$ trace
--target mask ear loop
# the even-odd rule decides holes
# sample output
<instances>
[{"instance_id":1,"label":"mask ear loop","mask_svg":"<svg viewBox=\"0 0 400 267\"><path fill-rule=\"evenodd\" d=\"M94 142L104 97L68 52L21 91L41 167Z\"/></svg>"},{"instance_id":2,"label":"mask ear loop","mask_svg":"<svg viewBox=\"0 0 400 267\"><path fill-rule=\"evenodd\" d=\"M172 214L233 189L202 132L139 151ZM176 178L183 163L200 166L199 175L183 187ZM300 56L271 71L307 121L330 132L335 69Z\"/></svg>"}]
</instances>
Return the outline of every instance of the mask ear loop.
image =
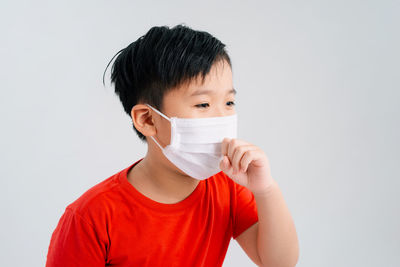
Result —
<instances>
[{"instance_id":1,"label":"mask ear loop","mask_svg":"<svg viewBox=\"0 0 400 267\"><path fill-rule=\"evenodd\" d=\"M170 118L169 118L165 115L156 109L151 106L152 105L147 104L145 104L151 108L160 115L169 121L171 121Z\"/></svg>"},{"instance_id":2,"label":"mask ear loop","mask_svg":"<svg viewBox=\"0 0 400 267\"><path fill-rule=\"evenodd\" d=\"M158 145L161 150L163 150L163 147L157 142L153 136L150 136L150 138L152 138L154 142Z\"/></svg>"},{"instance_id":3,"label":"mask ear loop","mask_svg":"<svg viewBox=\"0 0 400 267\"><path fill-rule=\"evenodd\" d=\"M169 118L165 115L156 109L151 106L152 105L147 104L145 104L151 108L160 115L166 119L171 122L170 118ZM165 149L156 141L156 139L152 136L149 137L152 138L154 142L158 145L161 150Z\"/></svg>"}]
</instances>

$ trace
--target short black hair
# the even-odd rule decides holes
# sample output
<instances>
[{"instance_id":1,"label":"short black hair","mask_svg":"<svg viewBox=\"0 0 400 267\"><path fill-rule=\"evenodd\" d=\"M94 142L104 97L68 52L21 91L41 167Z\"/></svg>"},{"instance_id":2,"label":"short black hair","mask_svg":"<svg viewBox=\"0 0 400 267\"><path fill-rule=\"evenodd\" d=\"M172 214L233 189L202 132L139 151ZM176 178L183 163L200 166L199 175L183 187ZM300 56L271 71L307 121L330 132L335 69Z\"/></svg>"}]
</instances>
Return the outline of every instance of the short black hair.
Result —
<instances>
[{"instance_id":1,"label":"short black hair","mask_svg":"<svg viewBox=\"0 0 400 267\"><path fill-rule=\"evenodd\" d=\"M145 34L115 54L108 64L103 75L103 84L104 82L104 75L112 60L116 57L111 70L111 81L126 113L130 116L132 107L139 103L148 103L162 112L163 97L166 92L201 75L203 81L214 63L225 60L232 69L231 61L225 49L226 45L206 31L197 31L183 24L179 24L171 28L167 26L154 26ZM132 123L134 129L141 140L146 141L145 136L136 129Z\"/></svg>"}]
</instances>

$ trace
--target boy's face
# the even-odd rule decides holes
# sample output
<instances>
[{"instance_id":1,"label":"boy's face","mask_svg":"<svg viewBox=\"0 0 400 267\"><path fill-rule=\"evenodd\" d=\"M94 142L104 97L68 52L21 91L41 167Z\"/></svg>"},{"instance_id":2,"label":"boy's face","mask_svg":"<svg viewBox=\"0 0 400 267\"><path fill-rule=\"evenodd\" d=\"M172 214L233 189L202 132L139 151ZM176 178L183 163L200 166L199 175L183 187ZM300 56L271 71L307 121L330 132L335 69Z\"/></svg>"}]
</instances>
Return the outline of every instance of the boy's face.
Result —
<instances>
[{"instance_id":1,"label":"boy's face","mask_svg":"<svg viewBox=\"0 0 400 267\"><path fill-rule=\"evenodd\" d=\"M219 61L212 66L202 85L201 82L201 77L189 83L183 84L177 88L166 93L163 98L162 111L167 117L190 118L198 118L224 116L232 115L236 113L234 105L236 92L233 87L232 72L228 62ZM157 130L156 138L161 141L161 145L165 146L169 144L171 130L170 126L170 122L155 112L153 112L154 123Z\"/></svg>"}]
</instances>

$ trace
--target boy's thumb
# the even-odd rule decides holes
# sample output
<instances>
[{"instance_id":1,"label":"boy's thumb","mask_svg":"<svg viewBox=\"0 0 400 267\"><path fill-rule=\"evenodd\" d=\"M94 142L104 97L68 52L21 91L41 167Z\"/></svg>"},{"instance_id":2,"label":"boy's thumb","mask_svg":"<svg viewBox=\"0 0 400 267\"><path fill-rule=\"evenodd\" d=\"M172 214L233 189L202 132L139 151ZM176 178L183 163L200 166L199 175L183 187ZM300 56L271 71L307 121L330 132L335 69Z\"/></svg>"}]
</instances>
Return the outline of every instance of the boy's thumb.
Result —
<instances>
[{"instance_id":1,"label":"boy's thumb","mask_svg":"<svg viewBox=\"0 0 400 267\"><path fill-rule=\"evenodd\" d=\"M219 165L221 170L225 172L230 168L228 168L229 166L229 161L227 156L225 155L222 160L221 160Z\"/></svg>"}]
</instances>

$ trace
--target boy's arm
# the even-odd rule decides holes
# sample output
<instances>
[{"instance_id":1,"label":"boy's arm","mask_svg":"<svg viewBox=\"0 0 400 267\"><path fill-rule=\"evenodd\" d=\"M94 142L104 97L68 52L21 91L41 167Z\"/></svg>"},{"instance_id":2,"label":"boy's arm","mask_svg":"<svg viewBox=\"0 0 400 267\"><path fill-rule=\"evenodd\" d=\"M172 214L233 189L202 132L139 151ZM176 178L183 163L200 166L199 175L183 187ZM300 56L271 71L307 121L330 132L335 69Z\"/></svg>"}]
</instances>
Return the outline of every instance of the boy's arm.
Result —
<instances>
[{"instance_id":1,"label":"boy's arm","mask_svg":"<svg viewBox=\"0 0 400 267\"><path fill-rule=\"evenodd\" d=\"M105 238L98 232L95 229L91 223L87 221L77 213L68 208L67 207L51 237L50 244L48 248L46 263L46 267L67 266L80 266L84 267L91 266L93 267L105 265L106 250L106 246Z\"/></svg>"},{"instance_id":2,"label":"boy's arm","mask_svg":"<svg viewBox=\"0 0 400 267\"><path fill-rule=\"evenodd\" d=\"M299 251L297 235L293 221L277 183L274 180L274 185L267 192L254 194L257 206L259 221L250 227L235 239L253 262L259 266L268 267L292 267L296 265L299 255Z\"/></svg>"},{"instance_id":3,"label":"boy's arm","mask_svg":"<svg viewBox=\"0 0 400 267\"><path fill-rule=\"evenodd\" d=\"M258 216L258 224L248 231L243 231L243 237L239 237L242 246L248 255L252 255L263 267L292 267L296 265L299 255L298 241L295 226L278 185L272 177L268 158L264 152L258 147L245 141L237 139L224 138L221 148L221 151L224 156L220 163L221 170L237 183L245 187L253 193L257 208Z\"/></svg>"},{"instance_id":4,"label":"boy's arm","mask_svg":"<svg viewBox=\"0 0 400 267\"><path fill-rule=\"evenodd\" d=\"M258 226L258 222L257 222L244 231L244 232L237 237L236 240L241 247L251 260L258 266L262 266L261 260L257 249L257 240Z\"/></svg>"}]
</instances>

